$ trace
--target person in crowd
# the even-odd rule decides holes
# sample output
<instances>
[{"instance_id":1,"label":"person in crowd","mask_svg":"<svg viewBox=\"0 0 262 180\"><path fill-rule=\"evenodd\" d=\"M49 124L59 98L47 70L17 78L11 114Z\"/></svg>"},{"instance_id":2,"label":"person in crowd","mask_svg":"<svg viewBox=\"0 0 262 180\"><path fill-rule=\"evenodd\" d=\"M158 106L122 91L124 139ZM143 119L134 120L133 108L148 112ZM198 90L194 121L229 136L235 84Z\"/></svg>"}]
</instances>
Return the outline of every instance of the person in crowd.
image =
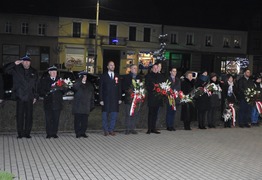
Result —
<instances>
[{"instance_id":1,"label":"person in crowd","mask_svg":"<svg viewBox=\"0 0 262 180\"><path fill-rule=\"evenodd\" d=\"M107 71L101 75L100 82L99 90L100 104L102 107L102 121L104 133L104 137L110 135L114 136L115 134L114 130L116 121L118 116L119 108L120 103L121 105L121 92L121 81L120 76L116 73L114 72L115 68L115 65L113 61L109 61L107 67L108 71ZM109 126L108 124L109 121Z\"/></svg>"},{"instance_id":2,"label":"person in crowd","mask_svg":"<svg viewBox=\"0 0 262 180\"><path fill-rule=\"evenodd\" d=\"M198 121L198 125L199 129L206 129L207 115L207 113L210 107L210 99L207 93L205 93L201 96L197 97L196 101L197 117ZM203 88L209 83L209 79L208 72L205 70L200 73L200 74L197 78L195 84L195 88L199 88L199 87Z\"/></svg>"},{"instance_id":3,"label":"person in crowd","mask_svg":"<svg viewBox=\"0 0 262 180\"><path fill-rule=\"evenodd\" d=\"M38 78L38 74L37 70L32 67L31 64L31 58L27 55L18 60L17 59L14 63L10 63L5 69L5 72L12 75L13 77L13 92L14 92L17 103L16 108L16 115L17 131L18 135L17 138L23 138L21 137L31 138L31 132L33 121L33 105L36 101L38 98L37 88Z\"/></svg>"},{"instance_id":4,"label":"person in crowd","mask_svg":"<svg viewBox=\"0 0 262 180\"><path fill-rule=\"evenodd\" d=\"M251 111L251 125L254 126L259 126L259 113L256 106L254 106L256 105L252 106ZM261 94L262 92L262 83L261 78L260 76L256 76L254 79L255 87L256 90L260 91Z\"/></svg>"},{"instance_id":5,"label":"person in crowd","mask_svg":"<svg viewBox=\"0 0 262 180\"><path fill-rule=\"evenodd\" d=\"M147 134L153 133L158 134L160 134L160 131L157 131L156 128L156 123L158 116L160 106L163 106L163 101L161 97L156 95L154 91L154 85L163 82L165 80L163 75L159 73L158 63L156 63L152 66L151 71L151 72L146 75L145 78L145 83L148 95L148 129Z\"/></svg>"},{"instance_id":6,"label":"person in crowd","mask_svg":"<svg viewBox=\"0 0 262 180\"><path fill-rule=\"evenodd\" d=\"M39 90L40 95L45 98L43 102L44 106L45 117L46 127L46 138L49 139L53 137L54 138L58 138L57 132L58 133L59 122L61 111L63 107L63 95L65 91L63 88L59 87L54 87L54 85L60 78L57 73L57 67L55 66L50 66L47 70L49 75L40 79Z\"/></svg>"},{"instance_id":7,"label":"person in crowd","mask_svg":"<svg viewBox=\"0 0 262 180\"><path fill-rule=\"evenodd\" d=\"M176 109L173 109L172 106L171 107L169 103L167 103L166 110L166 127L168 131L175 131L174 125L174 121L177 109L177 106L179 106L179 103L176 99ZM175 91L180 91L181 89L181 85L180 78L177 77L177 69L175 67L171 67L169 73L170 71L170 77L169 75L168 79L171 83L171 89L173 89Z\"/></svg>"},{"instance_id":8,"label":"person in crowd","mask_svg":"<svg viewBox=\"0 0 262 180\"><path fill-rule=\"evenodd\" d=\"M72 111L74 115L74 128L76 136L76 138L78 138L82 137L87 138L86 132L88 124L88 119L90 112L94 109L95 105L94 104L94 88L92 84L87 80L87 71L83 71L79 73L79 77L73 85L74 97L74 98L72 106Z\"/></svg>"},{"instance_id":9,"label":"person in crowd","mask_svg":"<svg viewBox=\"0 0 262 180\"><path fill-rule=\"evenodd\" d=\"M210 72L210 77L209 84L214 83L214 86L215 84L217 90L213 91L211 95L210 96L210 107L207 114L207 119L208 127L211 128L216 128L218 122L221 118L221 98L222 94L221 96L222 89L220 85L220 82L216 73L212 72L211 74Z\"/></svg>"},{"instance_id":10,"label":"person in crowd","mask_svg":"<svg viewBox=\"0 0 262 180\"><path fill-rule=\"evenodd\" d=\"M127 135L131 133L132 134L137 134L136 127L136 123L138 120L140 114L140 110L139 109L133 113L135 114L131 116L130 115L131 106L132 102L131 93L133 93L134 89L134 87L132 83L133 80L137 81L142 82L143 80L140 74L138 74L138 69L137 65L133 64L130 67L130 73L128 74L123 76L122 87L123 92L125 93L125 97L124 101L125 105L125 129L126 127L125 134Z\"/></svg>"},{"instance_id":11,"label":"person in crowd","mask_svg":"<svg viewBox=\"0 0 262 180\"><path fill-rule=\"evenodd\" d=\"M249 69L245 69L244 72L243 76L239 79L237 83L238 83L239 97L239 112L238 121L239 127L243 128L245 127L250 128L249 121L250 121L251 113L251 107L247 102L245 98L245 94L244 93L247 89L248 88L255 88L255 86L253 81L251 78L251 73Z\"/></svg>"},{"instance_id":12,"label":"person in crowd","mask_svg":"<svg viewBox=\"0 0 262 180\"><path fill-rule=\"evenodd\" d=\"M162 127L165 122L165 120L163 119L166 109L164 107L164 103L163 105L159 107L158 117L157 118L156 123L156 127L157 129ZM159 61L156 63L158 67L158 73L165 78L164 76L165 76L163 72L162 71L162 63L163 62ZM152 67L152 62L151 65Z\"/></svg>"},{"instance_id":13,"label":"person in crowd","mask_svg":"<svg viewBox=\"0 0 262 180\"><path fill-rule=\"evenodd\" d=\"M4 97L4 85L2 73L0 73L0 105L3 101Z\"/></svg>"},{"instance_id":14,"label":"person in crowd","mask_svg":"<svg viewBox=\"0 0 262 180\"><path fill-rule=\"evenodd\" d=\"M231 105L236 106L237 102L237 94L238 92L236 83L235 83L233 75L229 74L227 74L223 85L222 86L222 96L221 100L222 106L222 114L226 108L227 105L228 107L228 104L233 104ZM225 122L224 125L226 127L231 127L232 123L233 122L227 121L229 122ZM236 110L235 107L234 109ZM235 112L236 114L236 111Z\"/></svg>"},{"instance_id":15,"label":"person in crowd","mask_svg":"<svg viewBox=\"0 0 262 180\"><path fill-rule=\"evenodd\" d=\"M190 126L191 122L195 120L195 108L193 103L184 103L182 104L181 105L181 121L183 121L184 125L184 129L187 130L192 130ZM192 74L194 72L190 71L187 71L185 74L184 78L181 82L181 89L185 96L189 94L193 91L194 87L194 82Z\"/></svg>"}]
</instances>

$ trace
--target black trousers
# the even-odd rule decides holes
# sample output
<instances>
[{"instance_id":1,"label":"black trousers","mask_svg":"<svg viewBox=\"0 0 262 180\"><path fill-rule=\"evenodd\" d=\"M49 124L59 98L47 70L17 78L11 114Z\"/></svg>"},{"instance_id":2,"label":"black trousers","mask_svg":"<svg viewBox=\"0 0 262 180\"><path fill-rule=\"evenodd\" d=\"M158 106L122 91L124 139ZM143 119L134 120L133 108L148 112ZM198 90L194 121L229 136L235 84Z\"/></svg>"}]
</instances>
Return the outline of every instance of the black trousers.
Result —
<instances>
[{"instance_id":1,"label":"black trousers","mask_svg":"<svg viewBox=\"0 0 262 180\"><path fill-rule=\"evenodd\" d=\"M198 127L201 128L205 128L207 119L207 115L208 111L204 110L199 110L197 111L198 119Z\"/></svg>"},{"instance_id":2,"label":"black trousers","mask_svg":"<svg viewBox=\"0 0 262 180\"><path fill-rule=\"evenodd\" d=\"M32 127L33 111L33 100L29 101L23 101L17 100L16 113L17 128L17 132L19 136L25 136L30 135Z\"/></svg>"},{"instance_id":3,"label":"black trousers","mask_svg":"<svg viewBox=\"0 0 262 180\"><path fill-rule=\"evenodd\" d=\"M74 114L74 124L75 134L77 135L81 135L86 133L88 121L88 116L90 115L86 114Z\"/></svg>"},{"instance_id":4,"label":"black trousers","mask_svg":"<svg viewBox=\"0 0 262 180\"><path fill-rule=\"evenodd\" d=\"M46 134L50 136L52 136L57 135L59 123L59 121L61 110L55 110L45 109L45 113L46 127Z\"/></svg>"},{"instance_id":5,"label":"black trousers","mask_svg":"<svg viewBox=\"0 0 262 180\"><path fill-rule=\"evenodd\" d=\"M156 130L156 120L157 122L159 107L161 106L149 106L148 109L148 130Z\"/></svg>"}]
</instances>

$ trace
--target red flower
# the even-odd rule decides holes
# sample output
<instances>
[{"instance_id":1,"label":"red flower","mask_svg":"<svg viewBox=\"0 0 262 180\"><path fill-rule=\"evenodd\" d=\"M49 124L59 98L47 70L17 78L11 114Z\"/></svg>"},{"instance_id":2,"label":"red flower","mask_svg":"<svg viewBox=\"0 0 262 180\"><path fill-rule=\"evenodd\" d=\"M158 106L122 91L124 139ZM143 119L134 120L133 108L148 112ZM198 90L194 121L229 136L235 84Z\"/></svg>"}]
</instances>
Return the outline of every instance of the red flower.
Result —
<instances>
[{"instance_id":1,"label":"red flower","mask_svg":"<svg viewBox=\"0 0 262 180\"><path fill-rule=\"evenodd\" d=\"M162 94L165 95L168 93L164 90L162 90Z\"/></svg>"},{"instance_id":2,"label":"red flower","mask_svg":"<svg viewBox=\"0 0 262 180\"><path fill-rule=\"evenodd\" d=\"M156 88L156 90L159 94L160 90L161 92L160 88Z\"/></svg>"}]
</instances>

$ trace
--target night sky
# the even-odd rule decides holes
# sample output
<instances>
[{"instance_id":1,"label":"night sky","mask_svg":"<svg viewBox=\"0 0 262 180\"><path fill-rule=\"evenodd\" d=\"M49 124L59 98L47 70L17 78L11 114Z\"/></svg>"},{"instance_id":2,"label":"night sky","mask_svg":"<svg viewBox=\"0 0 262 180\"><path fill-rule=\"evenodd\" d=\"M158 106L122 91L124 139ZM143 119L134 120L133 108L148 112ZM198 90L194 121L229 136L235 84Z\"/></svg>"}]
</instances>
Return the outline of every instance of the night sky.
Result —
<instances>
[{"instance_id":1,"label":"night sky","mask_svg":"<svg viewBox=\"0 0 262 180\"><path fill-rule=\"evenodd\" d=\"M132 22L153 23L180 26L186 26L210 28L228 29L243 30L247 30L251 23L251 19L255 16L262 13L262 0L179 0L181 1L173 0L134 0L130 1L126 0L100 0L100 19L107 20L125 21ZM96 13L96 0L80 0L70 1L66 0L62 1L50 0L9 0L5 2L1 0L0 12L17 13L24 13L57 16L88 18L95 19Z\"/></svg>"}]
</instances>

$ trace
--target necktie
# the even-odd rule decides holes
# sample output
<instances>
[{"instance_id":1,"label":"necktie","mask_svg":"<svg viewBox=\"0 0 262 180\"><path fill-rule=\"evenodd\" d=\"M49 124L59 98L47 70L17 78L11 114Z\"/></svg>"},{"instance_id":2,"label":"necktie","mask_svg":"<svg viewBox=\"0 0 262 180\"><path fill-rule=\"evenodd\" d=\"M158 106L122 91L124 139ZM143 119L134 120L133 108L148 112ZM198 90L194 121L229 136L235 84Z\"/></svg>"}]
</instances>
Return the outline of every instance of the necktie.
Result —
<instances>
[{"instance_id":1,"label":"necktie","mask_svg":"<svg viewBox=\"0 0 262 180\"><path fill-rule=\"evenodd\" d=\"M111 73L111 79L113 79L113 73Z\"/></svg>"}]
</instances>

